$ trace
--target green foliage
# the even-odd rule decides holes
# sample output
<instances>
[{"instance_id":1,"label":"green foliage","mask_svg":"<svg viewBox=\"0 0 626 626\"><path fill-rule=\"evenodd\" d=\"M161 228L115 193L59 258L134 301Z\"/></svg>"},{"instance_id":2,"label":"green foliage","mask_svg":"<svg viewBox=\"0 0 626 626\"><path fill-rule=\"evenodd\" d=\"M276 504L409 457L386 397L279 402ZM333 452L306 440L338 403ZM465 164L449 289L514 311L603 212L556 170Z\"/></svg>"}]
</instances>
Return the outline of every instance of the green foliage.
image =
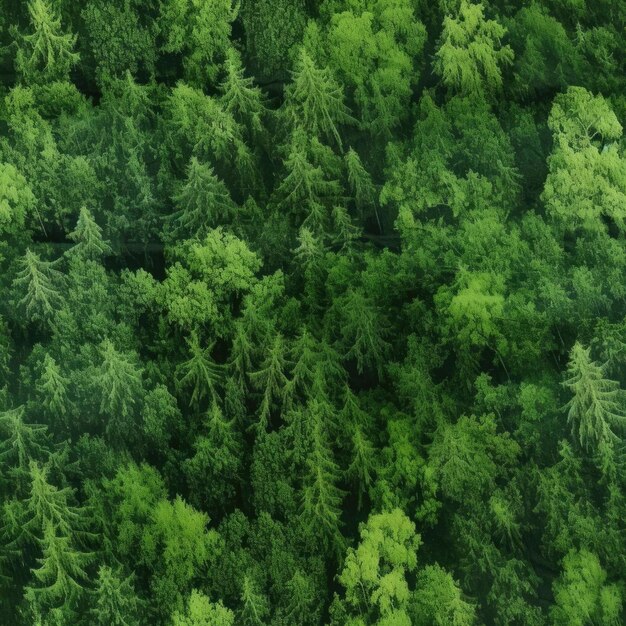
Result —
<instances>
[{"instance_id":1,"label":"green foliage","mask_svg":"<svg viewBox=\"0 0 626 626\"><path fill-rule=\"evenodd\" d=\"M496 21L485 19L483 5L461 0L457 15L444 17L442 34L434 62L434 69L441 77L442 82L450 91L466 95L476 94L490 96L502 88L502 69L513 62L514 53L508 45L502 46L501 41L507 30Z\"/></svg>"}]
</instances>

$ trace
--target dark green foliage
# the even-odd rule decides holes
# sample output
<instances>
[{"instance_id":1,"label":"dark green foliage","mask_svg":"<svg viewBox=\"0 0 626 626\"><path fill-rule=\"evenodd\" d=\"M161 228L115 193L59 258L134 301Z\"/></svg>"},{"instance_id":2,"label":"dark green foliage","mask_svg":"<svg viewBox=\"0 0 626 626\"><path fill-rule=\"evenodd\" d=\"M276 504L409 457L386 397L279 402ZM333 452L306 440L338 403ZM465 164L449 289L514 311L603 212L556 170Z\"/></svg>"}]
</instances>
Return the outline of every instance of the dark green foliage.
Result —
<instances>
[{"instance_id":1,"label":"dark green foliage","mask_svg":"<svg viewBox=\"0 0 626 626\"><path fill-rule=\"evenodd\" d=\"M0 0L0 625L23 626L613 626L626 622L626 281L626 29L626 3L616 0L145 0Z\"/></svg>"}]
</instances>

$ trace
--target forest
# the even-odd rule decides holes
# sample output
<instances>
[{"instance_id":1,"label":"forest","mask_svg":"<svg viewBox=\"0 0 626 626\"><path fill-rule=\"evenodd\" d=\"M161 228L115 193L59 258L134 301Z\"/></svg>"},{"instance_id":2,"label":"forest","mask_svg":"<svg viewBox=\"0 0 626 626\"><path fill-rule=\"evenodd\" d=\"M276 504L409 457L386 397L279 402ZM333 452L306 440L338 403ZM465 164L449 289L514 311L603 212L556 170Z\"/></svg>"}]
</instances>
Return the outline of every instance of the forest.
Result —
<instances>
[{"instance_id":1,"label":"forest","mask_svg":"<svg viewBox=\"0 0 626 626\"><path fill-rule=\"evenodd\" d=\"M617 626L626 620L626 0L0 0L0 626Z\"/></svg>"}]
</instances>

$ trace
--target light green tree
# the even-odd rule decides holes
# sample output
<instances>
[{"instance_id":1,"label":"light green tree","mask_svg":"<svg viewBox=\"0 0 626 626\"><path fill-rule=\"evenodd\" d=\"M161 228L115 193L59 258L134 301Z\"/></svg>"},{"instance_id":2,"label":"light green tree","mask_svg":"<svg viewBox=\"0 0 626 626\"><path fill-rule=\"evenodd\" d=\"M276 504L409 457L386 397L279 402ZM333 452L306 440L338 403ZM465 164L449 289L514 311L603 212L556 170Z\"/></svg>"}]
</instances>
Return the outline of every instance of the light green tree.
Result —
<instances>
[{"instance_id":1,"label":"light green tree","mask_svg":"<svg viewBox=\"0 0 626 626\"><path fill-rule=\"evenodd\" d=\"M68 252L68 254L84 259L99 261L104 257L111 254L112 250L108 242L103 239L101 227L96 222L91 213L86 207L82 207L75 228L67 237L76 243Z\"/></svg>"},{"instance_id":2,"label":"light green tree","mask_svg":"<svg viewBox=\"0 0 626 626\"><path fill-rule=\"evenodd\" d=\"M64 416L66 413L71 403L68 394L69 378L64 375L54 358L48 353L46 353L42 364L41 374L37 382L37 389L41 396L43 405L53 416Z\"/></svg>"},{"instance_id":3,"label":"light green tree","mask_svg":"<svg viewBox=\"0 0 626 626\"><path fill-rule=\"evenodd\" d=\"M186 607L184 611L175 611L172 617L172 622L173 626L235 626L235 614L229 609L223 606L221 602L214 603L205 595L195 589L194 588L186 602Z\"/></svg>"},{"instance_id":4,"label":"light green tree","mask_svg":"<svg viewBox=\"0 0 626 626\"><path fill-rule=\"evenodd\" d=\"M577 341L572 348L567 370L567 379L562 383L573 395L566 405L568 421L572 429L572 435L585 450L597 451L600 446L617 442L620 438L612 431L613 426L626 427L626 412L620 398L621 391L617 382L605 378L604 373L605 367L593 361L590 355L590 348L585 348Z\"/></svg>"},{"instance_id":5,"label":"light green tree","mask_svg":"<svg viewBox=\"0 0 626 626\"><path fill-rule=\"evenodd\" d=\"M144 609L143 603L135 592L133 575L125 577L121 571L117 571L106 565L101 565L98 570L98 574L95 584L93 604L91 611L93 622L99 626L140 626L142 609Z\"/></svg>"},{"instance_id":6,"label":"light green tree","mask_svg":"<svg viewBox=\"0 0 626 626\"><path fill-rule=\"evenodd\" d=\"M444 19L440 43L435 55L434 70L441 78L443 83L450 91L464 95L483 95L490 96L502 88L502 70L513 62L514 55L512 49L507 45L502 47L501 42L507 30L496 21L485 19L483 5L461 0L457 16L447 15Z\"/></svg>"},{"instance_id":7,"label":"light green tree","mask_svg":"<svg viewBox=\"0 0 626 626\"><path fill-rule=\"evenodd\" d=\"M200 401L206 397L215 402L222 375L222 368L211 358L212 345L206 348L202 348L197 333L193 333L187 340L190 358L179 365L177 369L178 378L177 383L180 388L192 387L192 391L190 399L190 405L199 406Z\"/></svg>"},{"instance_id":8,"label":"light green tree","mask_svg":"<svg viewBox=\"0 0 626 626\"><path fill-rule=\"evenodd\" d=\"M76 43L76 35L68 34L63 32L60 19L56 13L52 3L47 0L29 0L28 7L32 31L28 34L21 37L15 59L15 64L19 75L26 82L42 82L58 80L67 80L71 69L79 62L79 54L73 51Z\"/></svg>"}]
</instances>

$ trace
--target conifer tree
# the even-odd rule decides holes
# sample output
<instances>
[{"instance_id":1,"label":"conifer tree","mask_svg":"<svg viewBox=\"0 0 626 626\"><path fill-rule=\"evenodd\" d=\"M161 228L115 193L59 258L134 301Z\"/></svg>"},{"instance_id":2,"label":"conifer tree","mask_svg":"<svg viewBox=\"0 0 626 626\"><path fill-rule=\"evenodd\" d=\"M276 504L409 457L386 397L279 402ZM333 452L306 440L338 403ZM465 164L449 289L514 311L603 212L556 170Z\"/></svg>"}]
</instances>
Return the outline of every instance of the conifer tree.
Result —
<instances>
[{"instance_id":1,"label":"conifer tree","mask_svg":"<svg viewBox=\"0 0 626 626\"><path fill-rule=\"evenodd\" d=\"M225 64L226 76L220 87L222 93L221 101L226 111L232 114L239 123L243 124L253 133L261 133L263 129L263 118L266 113L265 98L261 90L255 86L252 78L245 77L240 55L232 46L228 52Z\"/></svg>"},{"instance_id":2,"label":"conifer tree","mask_svg":"<svg viewBox=\"0 0 626 626\"><path fill-rule=\"evenodd\" d=\"M76 244L70 249L69 254L76 256L82 259L87 259L98 261L113 252L108 242L103 239L101 227L95 221L91 213L86 207L82 207L80 211L75 230L67 235Z\"/></svg>"},{"instance_id":3,"label":"conifer tree","mask_svg":"<svg viewBox=\"0 0 626 626\"><path fill-rule=\"evenodd\" d=\"M31 461L46 459L51 450L45 425L24 423L24 417L25 409L23 405L19 407L0 413L0 432L2 436L0 440L0 463L7 472L11 472L21 479L29 474Z\"/></svg>"},{"instance_id":4,"label":"conifer tree","mask_svg":"<svg viewBox=\"0 0 626 626\"><path fill-rule=\"evenodd\" d=\"M626 427L626 415L623 402L619 402L621 391L617 382L604 378L605 367L593 361L590 355L590 348L585 348L577 341L571 351L567 371L568 378L563 383L573 395L566 406L568 421L572 429L572 435L584 449L593 451L604 444L617 442L619 438L612 430L613 426Z\"/></svg>"},{"instance_id":5,"label":"conifer tree","mask_svg":"<svg viewBox=\"0 0 626 626\"><path fill-rule=\"evenodd\" d=\"M252 575L248 574L244 576L240 599L242 606L240 619L243 626L263 626L267 623L265 620L269 613L269 608L267 599L258 588L258 584Z\"/></svg>"},{"instance_id":6,"label":"conifer tree","mask_svg":"<svg viewBox=\"0 0 626 626\"><path fill-rule=\"evenodd\" d=\"M372 484L375 470L375 448L362 431L359 426L354 426L352 437L352 460L347 471L348 476L357 482L358 488L358 508L361 508L363 501L363 495L368 493L369 489Z\"/></svg>"},{"instance_id":7,"label":"conifer tree","mask_svg":"<svg viewBox=\"0 0 626 626\"><path fill-rule=\"evenodd\" d=\"M48 522L44 529L42 544L42 556L38 561L40 566L32 570L34 579L32 584L26 587L25 597L30 604L44 610L59 606L71 608L81 596L85 595L89 577L85 569L94 556L80 551L73 546L70 537L59 533L52 522Z\"/></svg>"},{"instance_id":8,"label":"conifer tree","mask_svg":"<svg viewBox=\"0 0 626 626\"><path fill-rule=\"evenodd\" d=\"M200 401L207 397L212 401L217 400L217 392L222 376L222 368L211 358L212 345L206 348L201 347L197 332L193 332L187 340L190 358L179 365L177 369L178 377L178 384L180 388L192 387L192 391L190 399L190 405L199 406Z\"/></svg>"},{"instance_id":9,"label":"conifer tree","mask_svg":"<svg viewBox=\"0 0 626 626\"><path fill-rule=\"evenodd\" d=\"M310 536L319 538L324 546L336 550L342 549L344 541L340 531L341 521L341 505L344 494L337 485L340 479L340 469L334 460L327 436L327 422L324 418L324 408L314 397L310 402L306 412L309 422L310 451L307 457L303 481L301 515L302 522Z\"/></svg>"},{"instance_id":10,"label":"conifer tree","mask_svg":"<svg viewBox=\"0 0 626 626\"><path fill-rule=\"evenodd\" d=\"M201 163L196 157L192 157L188 165L186 180L174 196L174 200L177 211L170 216L174 237L204 239L211 228L230 222L232 218L235 206L224 183L216 176L212 167L205 163Z\"/></svg>"},{"instance_id":11,"label":"conifer tree","mask_svg":"<svg viewBox=\"0 0 626 626\"><path fill-rule=\"evenodd\" d=\"M353 121L348 108L344 103L344 96L342 87L336 82L328 68L321 69L317 68L313 60L303 47L299 54L292 77L293 81L287 88L286 101L287 113L290 117L292 125L302 125L307 132L316 137L322 134L335 141L341 149L342 143L337 126Z\"/></svg>"},{"instance_id":12,"label":"conifer tree","mask_svg":"<svg viewBox=\"0 0 626 626\"><path fill-rule=\"evenodd\" d=\"M15 289L25 294L18 302L18 306L23 308L28 319L32 321L48 321L53 314L60 309L63 301L59 288L64 281L64 275L54 267L58 262L43 261L38 254L28 249L25 255L19 262L19 270L13 284Z\"/></svg>"},{"instance_id":13,"label":"conifer tree","mask_svg":"<svg viewBox=\"0 0 626 626\"><path fill-rule=\"evenodd\" d=\"M355 203L360 212L364 212L369 207L375 206L376 200L376 190L371 177L363 165L358 153L351 147L344 156L344 161L346 168L349 186L354 195Z\"/></svg>"},{"instance_id":14,"label":"conifer tree","mask_svg":"<svg viewBox=\"0 0 626 626\"><path fill-rule=\"evenodd\" d=\"M142 371L135 363L134 355L118 351L110 339L106 339L100 347L101 362L95 373L93 383L100 399L100 412L108 418L106 426L107 433L114 437L123 437L129 434L125 429L128 418L132 416L142 391Z\"/></svg>"},{"instance_id":15,"label":"conifer tree","mask_svg":"<svg viewBox=\"0 0 626 626\"><path fill-rule=\"evenodd\" d=\"M26 82L41 82L68 79L70 70L75 66L79 59L79 54L74 52L77 36L63 32L60 18L56 15L52 4L47 0L30 0L28 6L32 30L30 34L24 35L15 57L16 70Z\"/></svg>"},{"instance_id":16,"label":"conifer tree","mask_svg":"<svg viewBox=\"0 0 626 626\"><path fill-rule=\"evenodd\" d=\"M98 576L95 583L93 606L91 613L95 624L99 626L138 626L142 623L141 616L143 603L137 595L133 585L133 576L124 577L121 571L115 571L110 566L103 565L98 568Z\"/></svg>"},{"instance_id":17,"label":"conifer tree","mask_svg":"<svg viewBox=\"0 0 626 626\"><path fill-rule=\"evenodd\" d=\"M250 379L254 388L262 393L257 426L260 431L264 431L267 427L272 410L278 401L279 406L284 406L285 398L285 390L288 380L285 374L286 364L286 351L284 339L280 333L276 333L271 345L268 350L259 370L250 373Z\"/></svg>"},{"instance_id":18,"label":"conifer tree","mask_svg":"<svg viewBox=\"0 0 626 626\"><path fill-rule=\"evenodd\" d=\"M41 396L43 405L53 416L62 416L66 414L70 401L68 397L68 393L69 379L63 375L60 368L52 356L48 353L46 353L43 360L41 375L37 383L37 389Z\"/></svg>"}]
</instances>

